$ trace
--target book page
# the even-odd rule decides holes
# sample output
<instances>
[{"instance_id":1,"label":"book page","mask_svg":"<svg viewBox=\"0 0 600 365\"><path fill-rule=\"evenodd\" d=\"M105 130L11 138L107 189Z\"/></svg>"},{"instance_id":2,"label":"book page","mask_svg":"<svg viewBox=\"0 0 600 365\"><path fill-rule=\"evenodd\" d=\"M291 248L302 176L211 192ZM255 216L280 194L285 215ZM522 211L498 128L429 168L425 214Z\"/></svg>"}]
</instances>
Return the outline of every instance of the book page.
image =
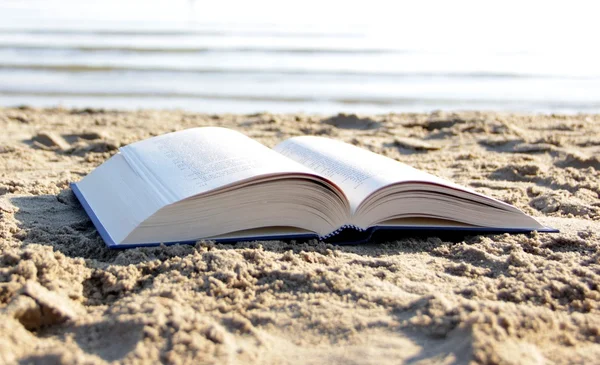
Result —
<instances>
[{"instance_id":1,"label":"book page","mask_svg":"<svg viewBox=\"0 0 600 365\"><path fill-rule=\"evenodd\" d=\"M313 174L310 169L283 156L237 131L215 127L189 129L158 136L123 147L121 151L136 172L154 185L161 186L155 191L163 195L163 200L168 204L244 180L263 175L292 173Z\"/></svg>"},{"instance_id":2,"label":"book page","mask_svg":"<svg viewBox=\"0 0 600 365\"><path fill-rule=\"evenodd\" d=\"M421 181L440 184L455 187L452 183L389 158L343 142L321 137L304 136L291 138L277 145L274 150L304 165L325 177L330 179L343 189L350 202L353 214L361 202L372 193L381 188L391 184L406 181Z\"/></svg>"}]
</instances>

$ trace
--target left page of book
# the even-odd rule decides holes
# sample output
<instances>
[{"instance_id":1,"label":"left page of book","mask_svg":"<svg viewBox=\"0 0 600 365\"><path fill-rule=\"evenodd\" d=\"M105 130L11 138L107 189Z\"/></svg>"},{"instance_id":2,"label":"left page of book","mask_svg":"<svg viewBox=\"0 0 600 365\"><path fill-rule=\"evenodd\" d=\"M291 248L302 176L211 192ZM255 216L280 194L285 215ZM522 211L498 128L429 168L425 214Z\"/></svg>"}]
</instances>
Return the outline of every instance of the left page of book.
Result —
<instances>
[{"instance_id":1,"label":"left page of book","mask_svg":"<svg viewBox=\"0 0 600 365\"><path fill-rule=\"evenodd\" d=\"M153 185L164 202L168 204L193 196L256 178L288 174L315 174L309 168L287 158L237 131L216 127L195 128L171 133L141 141L121 148L121 152L136 172Z\"/></svg>"}]
</instances>

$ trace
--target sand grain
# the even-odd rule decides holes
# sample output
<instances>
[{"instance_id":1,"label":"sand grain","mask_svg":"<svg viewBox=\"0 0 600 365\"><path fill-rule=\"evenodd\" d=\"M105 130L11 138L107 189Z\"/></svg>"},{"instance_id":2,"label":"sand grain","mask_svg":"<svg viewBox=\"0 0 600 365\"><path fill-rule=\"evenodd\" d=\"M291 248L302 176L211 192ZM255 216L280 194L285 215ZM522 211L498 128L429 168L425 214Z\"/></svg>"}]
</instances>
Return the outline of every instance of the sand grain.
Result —
<instances>
[{"instance_id":1,"label":"sand grain","mask_svg":"<svg viewBox=\"0 0 600 365\"><path fill-rule=\"evenodd\" d=\"M0 363L138 363L142 361L172 363L467 363L594 363L600 356L600 172L600 116L536 116L472 112L365 116L341 115L325 118L303 115L209 115L161 111L126 112L84 109L0 109L0 253ZM258 242L229 245L200 242L193 246L175 246L108 251L70 190L69 183L78 180L117 151L118 146L174 130L207 125L233 127L270 146L290 136L311 134L335 137L375 151L504 200L562 231L558 234L471 236L457 242L438 238L402 238L392 242L359 246L334 246L315 241L306 243Z\"/></svg>"}]
</instances>

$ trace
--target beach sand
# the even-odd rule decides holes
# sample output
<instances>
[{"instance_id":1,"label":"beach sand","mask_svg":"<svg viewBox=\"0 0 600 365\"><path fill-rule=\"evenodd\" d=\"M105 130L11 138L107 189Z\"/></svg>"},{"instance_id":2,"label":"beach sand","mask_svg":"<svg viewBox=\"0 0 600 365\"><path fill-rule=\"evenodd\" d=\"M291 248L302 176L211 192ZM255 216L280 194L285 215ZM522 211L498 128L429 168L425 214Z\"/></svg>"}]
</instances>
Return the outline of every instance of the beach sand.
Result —
<instances>
[{"instance_id":1,"label":"beach sand","mask_svg":"<svg viewBox=\"0 0 600 365\"><path fill-rule=\"evenodd\" d=\"M96 110L38 109L24 107L0 109L0 363L138 363L142 361L172 363L341 363L345 364L454 363L598 363L600 356L600 115L521 115L481 112L383 115L379 116L235 115L205 115L174 111L125 112ZM195 245L116 250L107 249L69 187L126 144L158 134L198 126L222 126L236 129L270 146L292 136L311 134L337 138L388 156L516 205L546 224L562 230L557 234L471 236L452 241L436 237L402 238L393 242L355 246L337 246L321 243L256 242L226 245L200 241Z\"/></svg>"}]
</instances>

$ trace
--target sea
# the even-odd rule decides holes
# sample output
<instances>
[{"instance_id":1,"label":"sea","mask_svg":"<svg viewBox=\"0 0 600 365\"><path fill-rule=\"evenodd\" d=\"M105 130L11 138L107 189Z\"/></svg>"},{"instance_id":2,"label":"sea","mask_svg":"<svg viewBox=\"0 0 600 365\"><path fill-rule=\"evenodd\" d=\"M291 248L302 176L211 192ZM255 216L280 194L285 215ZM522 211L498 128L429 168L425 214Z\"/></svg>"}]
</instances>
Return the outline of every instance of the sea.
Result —
<instances>
[{"instance_id":1,"label":"sea","mask_svg":"<svg viewBox=\"0 0 600 365\"><path fill-rule=\"evenodd\" d=\"M464 1L270 1L136 0L72 1L5 0L0 2L0 106L23 105L130 109L151 108L180 109L210 113L252 113L266 111L278 113L360 113L427 112L434 110L484 110L541 113L600 113L600 40L595 2L504 1L500 2Z\"/></svg>"}]
</instances>

